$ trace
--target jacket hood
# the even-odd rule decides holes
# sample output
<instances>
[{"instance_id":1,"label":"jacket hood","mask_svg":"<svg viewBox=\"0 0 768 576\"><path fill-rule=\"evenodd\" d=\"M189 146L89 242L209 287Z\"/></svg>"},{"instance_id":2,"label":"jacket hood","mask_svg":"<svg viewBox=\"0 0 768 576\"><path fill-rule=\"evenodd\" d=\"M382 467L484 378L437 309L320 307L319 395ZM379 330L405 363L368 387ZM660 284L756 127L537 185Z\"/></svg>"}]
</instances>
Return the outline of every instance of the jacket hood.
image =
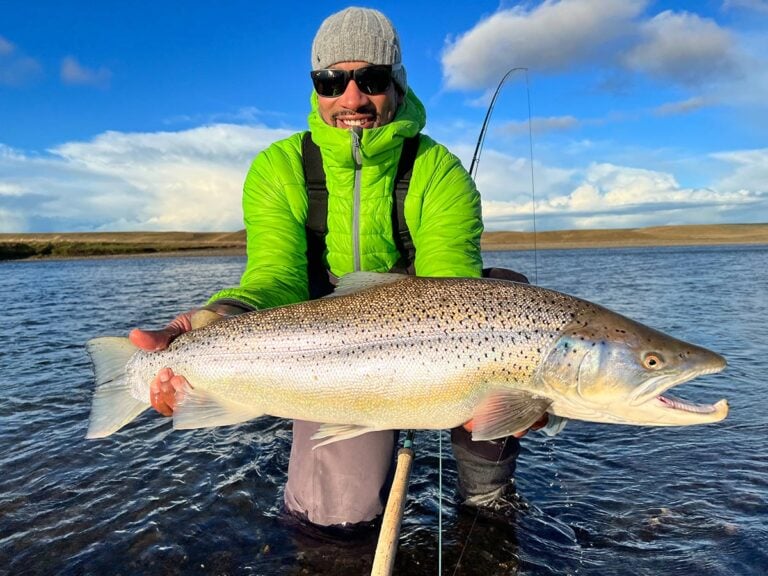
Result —
<instances>
[{"instance_id":1,"label":"jacket hood","mask_svg":"<svg viewBox=\"0 0 768 576\"><path fill-rule=\"evenodd\" d=\"M377 128L363 129L360 144L360 149L363 165L380 163L382 155L389 157L390 149L402 146L402 141L420 132L426 124L426 110L413 91L409 89L391 122ZM350 153L350 131L327 125L318 112L318 95L313 91L311 97L311 111L308 117L308 125L312 135L312 139L320 148L325 158L333 158L340 165L354 162Z\"/></svg>"}]
</instances>

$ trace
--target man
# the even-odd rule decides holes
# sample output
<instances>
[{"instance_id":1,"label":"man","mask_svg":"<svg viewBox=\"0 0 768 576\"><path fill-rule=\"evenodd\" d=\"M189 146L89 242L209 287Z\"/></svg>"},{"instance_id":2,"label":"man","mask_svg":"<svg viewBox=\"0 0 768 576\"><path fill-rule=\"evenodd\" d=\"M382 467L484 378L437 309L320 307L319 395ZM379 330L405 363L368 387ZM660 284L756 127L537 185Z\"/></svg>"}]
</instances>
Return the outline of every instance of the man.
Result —
<instances>
[{"instance_id":1,"label":"man","mask_svg":"<svg viewBox=\"0 0 768 576\"><path fill-rule=\"evenodd\" d=\"M203 309L180 315L162 331L134 330L129 337L136 345L148 350L163 349L178 334L228 315L302 301L324 292L322 282L357 270L385 272L401 266L423 276L480 277L482 270L480 239L482 230L480 197L470 176L453 154L427 136L421 134L402 211L416 254L411 258L400 250L393 215L393 186L405 140L418 135L427 122L424 107L408 86L397 33L388 18L374 9L348 8L327 18L319 28L312 47L312 109L308 120L312 140L320 150L327 188L327 230L324 253L312 255L308 245L307 221L310 212L302 159L302 132L273 144L255 158L244 184L243 208L247 235L248 262L239 286L216 293ZM290 512L321 526L348 525L369 522L381 514L391 476L396 436L392 431L374 432L312 450L312 436L320 424L295 421L284 504ZM502 442L472 442L465 427L451 432L459 473L461 494L469 505L497 508L505 504L520 445L514 437ZM171 415L186 380L165 368L152 383L152 405L162 414ZM309 273L320 265L323 272L320 279Z\"/></svg>"}]
</instances>

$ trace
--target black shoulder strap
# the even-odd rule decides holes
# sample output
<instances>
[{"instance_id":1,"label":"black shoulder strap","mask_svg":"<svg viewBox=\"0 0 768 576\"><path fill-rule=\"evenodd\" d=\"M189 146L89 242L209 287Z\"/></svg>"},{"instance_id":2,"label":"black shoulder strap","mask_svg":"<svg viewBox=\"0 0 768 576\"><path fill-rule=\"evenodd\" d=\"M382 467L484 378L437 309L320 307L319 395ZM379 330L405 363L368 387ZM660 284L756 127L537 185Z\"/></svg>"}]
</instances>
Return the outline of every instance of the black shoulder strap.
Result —
<instances>
[{"instance_id":1,"label":"black shoulder strap","mask_svg":"<svg viewBox=\"0 0 768 576\"><path fill-rule=\"evenodd\" d=\"M327 233L327 214L328 194L320 149L311 139L311 132L305 132L302 138L302 162L306 188L308 196L308 210L305 225L307 244L307 250L309 293L311 299L319 298L333 292L333 286L330 281L324 256L326 249L325 237Z\"/></svg>"},{"instance_id":2,"label":"black shoulder strap","mask_svg":"<svg viewBox=\"0 0 768 576\"><path fill-rule=\"evenodd\" d=\"M305 132L302 139L302 159L305 181L309 202L306 224L307 228L324 236L327 232L327 203L328 193L326 185L326 178L322 163L322 157L319 147L312 141L311 132Z\"/></svg>"},{"instance_id":3,"label":"black shoulder strap","mask_svg":"<svg viewBox=\"0 0 768 576\"><path fill-rule=\"evenodd\" d=\"M328 194L320 149L312 140L310 132L304 132L302 139L302 162L308 198L308 210L306 222L307 249L310 283L310 297L317 297L332 292L332 287L328 279L324 256L326 248ZM395 243L401 256L394 270L405 272L412 268L415 257L415 248L404 215L404 205L419 144L419 134L404 140L393 189L392 228Z\"/></svg>"},{"instance_id":4,"label":"black shoulder strap","mask_svg":"<svg viewBox=\"0 0 768 576\"><path fill-rule=\"evenodd\" d=\"M408 191L413 168L419 145L419 134L413 137L407 138L404 142L396 174L393 192L392 227L394 240L401 257L395 268L399 271L406 271L413 273L413 265L415 258L415 247L405 219L404 210L405 199Z\"/></svg>"}]
</instances>

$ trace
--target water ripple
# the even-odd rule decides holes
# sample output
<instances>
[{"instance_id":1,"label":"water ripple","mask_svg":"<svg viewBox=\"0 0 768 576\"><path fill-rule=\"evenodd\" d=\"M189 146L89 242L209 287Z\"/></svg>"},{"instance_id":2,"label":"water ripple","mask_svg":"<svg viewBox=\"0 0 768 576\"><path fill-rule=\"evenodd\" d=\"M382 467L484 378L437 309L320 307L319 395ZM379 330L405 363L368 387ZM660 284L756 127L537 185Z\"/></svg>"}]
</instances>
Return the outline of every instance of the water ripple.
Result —
<instances>
[{"instance_id":1,"label":"water ripple","mask_svg":"<svg viewBox=\"0 0 768 576\"><path fill-rule=\"evenodd\" d=\"M158 326L185 308L198 305L219 287L238 283L243 259L173 258L12 263L0 265L0 293L12 294L0 332L0 380L4 393L0 399L0 567L9 574L366 574L371 568L376 531L340 539L302 527L283 513L282 499L291 435L289 423L273 417L215 430L173 431L167 419L146 412L125 429L102 441L84 440L93 381L83 343L92 336L125 333L135 325ZM438 490L440 458L436 431L416 434L416 459L396 565L396 574L436 573L441 560L445 574L592 575L615 574L758 575L768 566L768 482L764 375L768 372L768 298L768 251L763 247L693 249L549 251L540 255L539 283L590 299L723 353L729 361L727 372L684 385L680 395L704 402L727 396L732 407L730 418L716 425L674 429L615 426L573 422L555 440L531 433L524 440L518 467L519 509L506 521L485 521L455 505L456 470L443 432L442 497ZM488 254L487 265L530 265L529 253ZM442 533L436 521L442 503Z\"/></svg>"}]
</instances>

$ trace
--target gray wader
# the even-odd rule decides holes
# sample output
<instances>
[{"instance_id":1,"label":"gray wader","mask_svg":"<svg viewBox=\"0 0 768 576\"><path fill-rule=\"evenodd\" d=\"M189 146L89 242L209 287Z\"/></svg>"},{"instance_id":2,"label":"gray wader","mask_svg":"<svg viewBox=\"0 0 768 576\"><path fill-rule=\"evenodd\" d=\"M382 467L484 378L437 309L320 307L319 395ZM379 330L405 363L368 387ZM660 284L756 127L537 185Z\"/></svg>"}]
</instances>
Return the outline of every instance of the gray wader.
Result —
<instances>
[{"instance_id":1,"label":"gray wader","mask_svg":"<svg viewBox=\"0 0 768 576\"><path fill-rule=\"evenodd\" d=\"M398 431L370 432L355 438L334 443L312 450L315 441L310 439L321 424L296 420L293 424L293 439L285 491L285 506L290 513L319 526L345 526L368 523L375 520L382 514L393 476ZM519 441L513 437L497 441L477 442L471 440L471 434L460 427L451 431L451 441L458 468L459 490L463 503L473 506L487 506L504 494L512 479L519 450Z\"/></svg>"},{"instance_id":2,"label":"gray wader","mask_svg":"<svg viewBox=\"0 0 768 576\"><path fill-rule=\"evenodd\" d=\"M296 420L293 424L293 439L284 498L287 510L294 515L320 526L345 526L372 522L381 515L391 486L395 462L395 450L399 431L387 431L373 432L313 449L315 442L311 438L321 424ZM476 442L471 440L471 434L459 427L451 430L451 440L459 477L459 494L463 503L472 506L493 508L495 501L506 494L512 482L520 447L518 439L511 437L502 440ZM491 268L483 271L485 277L527 282L524 276L510 270Z\"/></svg>"}]
</instances>

